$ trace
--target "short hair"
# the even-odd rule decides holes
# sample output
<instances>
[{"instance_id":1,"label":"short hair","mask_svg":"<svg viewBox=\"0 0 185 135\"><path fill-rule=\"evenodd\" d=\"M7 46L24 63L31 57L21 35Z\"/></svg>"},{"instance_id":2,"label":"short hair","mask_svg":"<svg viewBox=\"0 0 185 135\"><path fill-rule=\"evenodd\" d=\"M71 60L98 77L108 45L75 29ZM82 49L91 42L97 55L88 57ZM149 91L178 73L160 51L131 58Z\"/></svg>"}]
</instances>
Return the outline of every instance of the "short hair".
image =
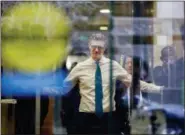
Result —
<instances>
[{"instance_id":1,"label":"short hair","mask_svg":"<svg viewBox=\"0 0 185 135\"><path fill-rule=\"evenodd\" d=\"M89 37L88 44L93 40L104 41L105 43L105 48L106 46L108 41L106 40L108 40L107 37L108 36L106 36L102 33L98 32L100 33L94 33Z\"/></svg>"},{"instance_id":2,"label":"short hair","mask_svg":"<svg viewBox=\"0 0 185 135\"><path fill-rule=\"evenodd\" d=\"M163 57L169 54L174 54L174 56L176 52L175 51L175 47L171 45L169 46L164 47L161 51L161 57Z\"/></svg>"}]
</instances>

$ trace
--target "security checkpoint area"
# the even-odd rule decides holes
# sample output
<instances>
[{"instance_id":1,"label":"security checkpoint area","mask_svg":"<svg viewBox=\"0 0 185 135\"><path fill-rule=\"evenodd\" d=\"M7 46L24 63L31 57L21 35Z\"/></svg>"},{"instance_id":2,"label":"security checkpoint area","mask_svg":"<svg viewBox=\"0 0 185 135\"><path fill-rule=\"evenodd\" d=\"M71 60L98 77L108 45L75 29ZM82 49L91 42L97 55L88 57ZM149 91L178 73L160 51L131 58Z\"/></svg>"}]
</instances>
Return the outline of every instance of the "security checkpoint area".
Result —
<instances>
[{"instance_id":1,"label":"security checkpoint area","mask_svg":"<svg viewBox=\"0 0 185 135\"><path fill-rule=\"evenodd\" d=\"M118 134L122 135L129 134L184 134L184 35L184 2L133 1L49 1L45 2L37 1L30 2L18 1L1 1L1 45L2 49L1 58L1 134L36 134L40 135L87 134Z\"/></svg>"}]
</instances>

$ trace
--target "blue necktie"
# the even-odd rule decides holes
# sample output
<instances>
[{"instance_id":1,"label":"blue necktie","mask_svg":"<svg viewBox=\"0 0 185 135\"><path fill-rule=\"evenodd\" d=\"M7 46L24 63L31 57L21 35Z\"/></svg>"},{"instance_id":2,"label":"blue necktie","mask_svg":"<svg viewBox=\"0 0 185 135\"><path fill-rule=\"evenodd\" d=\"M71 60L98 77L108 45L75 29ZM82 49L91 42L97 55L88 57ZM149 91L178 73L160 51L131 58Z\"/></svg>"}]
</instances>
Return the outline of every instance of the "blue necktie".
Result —
<instances>
[{"instance_id":1,"label":"blue necktie","mask_svg":"<svg viewBox=\"0 0 185 135\"><path fill-rule=\"evenodd\" d=\"M96 62L96 66L95 81L95 112L98 117L101 117L103 113L103 108L102 101L103 97L102 82L101 70L98 62Z\"/></svg>"}]
</instances>

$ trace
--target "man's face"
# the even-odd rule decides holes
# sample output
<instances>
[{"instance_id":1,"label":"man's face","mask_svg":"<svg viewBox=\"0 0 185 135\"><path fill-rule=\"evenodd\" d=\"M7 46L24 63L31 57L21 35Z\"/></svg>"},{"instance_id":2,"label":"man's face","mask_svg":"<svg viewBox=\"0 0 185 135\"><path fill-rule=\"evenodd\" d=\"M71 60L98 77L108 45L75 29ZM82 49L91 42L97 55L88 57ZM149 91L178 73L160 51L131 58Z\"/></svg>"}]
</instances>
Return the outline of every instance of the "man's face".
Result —
<instances>
[{"instance_id":1,"label":"man's face","mask_svg":"<svg viewBox=\"0 0 185 135\"><path fill-rule=\"evenodd\" d=\"M105 42L104 41L92 40L89 42L90 55L91 54L92 59L96 60L100 60L103 55L104 55L105 47Z\"/></svg>"},{"instance_id":2,"label":"man's face","mask_svg":"<svg viewBox=\"0 0 185 135\"><path fill-rule=\"evenodd\" d=\"M170 47L164 48L161 52L161 60L163 64L163 66L167 66L173 64L176 60L176 53L174 48L169 46Z\"/></svg>"},{"instance_id":3,"label":"man's face","mask_svg":"<svg viewBox=\"0 0 185 135\"><path fill-rule=\"evenodd\" d=\"M127 57L129 58L126 58L125 64L125 68L128 73L131 74L132 74L133 66L133 61L131 57Z\"/></svg>"},{"instance_id":4,"label":"man's face","mask_svg":"<svg viewBox=\"0 0 185 135\"><path fill-rule=\"evenodd\" d=\"M168 54L170 55L163 56L161 59L163 63L163 66L167 66L174 63L176 59L176 56L172 54Z\"/></svg>"}]
</instances>

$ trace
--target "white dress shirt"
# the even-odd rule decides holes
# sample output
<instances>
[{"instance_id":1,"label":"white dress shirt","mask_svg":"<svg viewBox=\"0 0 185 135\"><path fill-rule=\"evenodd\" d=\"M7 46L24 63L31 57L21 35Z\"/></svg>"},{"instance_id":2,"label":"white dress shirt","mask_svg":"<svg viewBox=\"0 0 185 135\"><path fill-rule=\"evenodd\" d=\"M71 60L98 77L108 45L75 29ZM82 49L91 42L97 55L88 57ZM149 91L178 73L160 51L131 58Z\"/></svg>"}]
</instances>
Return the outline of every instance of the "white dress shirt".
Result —
<instances>
[{"instance_id":1,"label":"white dress shirt","mask_svg":"<svg viewBox=\"0 0 185 135\"><path fill-rule=\"evenodd\" d=\"M91 58L88 59L76 65L64 81L63 90L63 94L64 94L70 91L74 86L78 81L79 83L81 99L79 109L80 112L88 112L92 113L95 112L95 77L96 65L95 61ZM122 81L123 83L129 87L132 81L132 79L131 75L127 73L127 72L124 68L123 69L119 63L113 60L112 61L112 84L113 89L112 104L112 110L110 107L110 64L111 60L105 57L102 57L99 63L100 65L102 77L103 97L103 102L102 100L103 106L103 111L106 112L110 112L110 110L114 111L115 109L115 103L114 99L115 95L115 84L117 79ZM141 81L140 82L140 89L143 91L159 92L162 88L153 84L149 84L145 82Z\"/></svg>"}]
</instances>

